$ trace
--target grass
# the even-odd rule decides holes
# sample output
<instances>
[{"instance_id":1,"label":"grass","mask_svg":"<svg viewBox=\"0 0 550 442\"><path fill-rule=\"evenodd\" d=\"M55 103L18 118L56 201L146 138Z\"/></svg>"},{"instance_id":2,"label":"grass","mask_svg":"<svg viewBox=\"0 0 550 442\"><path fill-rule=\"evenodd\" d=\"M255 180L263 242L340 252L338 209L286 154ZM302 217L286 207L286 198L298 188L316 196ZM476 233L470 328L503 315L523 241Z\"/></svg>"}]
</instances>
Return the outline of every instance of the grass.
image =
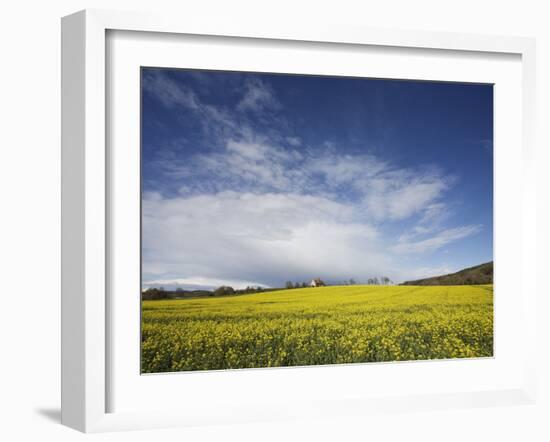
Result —
<instances>
[{"instance_id":1,"label":"grass","mask_svg":"<svg viewBox=\"0 0 550 442\"><path fill-rule=\"evenodd\" d=\"M199 299L144 301L142 305L142 373L148 373L193 370L209 370L243 368L310 365L493 356L493 285L478 286L339 286L285 290L232 297Z\"/></svg>"}]
</instances>

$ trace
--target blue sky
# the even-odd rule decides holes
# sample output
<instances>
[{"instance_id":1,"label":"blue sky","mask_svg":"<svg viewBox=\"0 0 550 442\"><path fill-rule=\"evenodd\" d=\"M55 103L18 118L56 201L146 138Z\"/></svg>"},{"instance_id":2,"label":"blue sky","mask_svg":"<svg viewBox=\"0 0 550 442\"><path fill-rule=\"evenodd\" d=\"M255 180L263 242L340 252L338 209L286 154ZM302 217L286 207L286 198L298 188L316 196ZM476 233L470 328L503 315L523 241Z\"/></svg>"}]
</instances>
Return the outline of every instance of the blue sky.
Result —
<instances>
[{"instance_id":1,"label":"blue sky","mask_svg":"<svg viewBox=\"0 0 550 442\"><path fill-rule=\"evenodd\" d=\"M317 276L334 283L352 278L360 282L374 276L387 276L396 282L445 273L492 260L493 141L493 88L488 85L333 77L198 71L146 68L142 69L142 227L143 287L212 288L226 283L238 288L248 285L282 286L286 280L308 281Z\"/></svg>"}]
</instances>

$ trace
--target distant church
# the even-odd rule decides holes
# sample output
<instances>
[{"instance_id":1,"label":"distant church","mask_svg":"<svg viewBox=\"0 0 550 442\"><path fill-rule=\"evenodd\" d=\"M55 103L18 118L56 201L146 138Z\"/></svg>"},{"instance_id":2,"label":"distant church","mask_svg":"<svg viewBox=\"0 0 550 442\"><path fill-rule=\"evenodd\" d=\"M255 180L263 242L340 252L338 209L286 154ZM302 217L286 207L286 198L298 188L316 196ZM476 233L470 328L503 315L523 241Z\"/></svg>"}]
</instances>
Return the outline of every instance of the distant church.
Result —
<instances>
[{"instance_id":1,"label":"distant church","mask_svg":"<svg viewBox=\"0 0 550 442\"><path fill-rule=\"evenodd\" d=\"M310 284L311 287L319 287L327 285L319 278L316 278L312 280Z\"/></svg>"}]
</instances>

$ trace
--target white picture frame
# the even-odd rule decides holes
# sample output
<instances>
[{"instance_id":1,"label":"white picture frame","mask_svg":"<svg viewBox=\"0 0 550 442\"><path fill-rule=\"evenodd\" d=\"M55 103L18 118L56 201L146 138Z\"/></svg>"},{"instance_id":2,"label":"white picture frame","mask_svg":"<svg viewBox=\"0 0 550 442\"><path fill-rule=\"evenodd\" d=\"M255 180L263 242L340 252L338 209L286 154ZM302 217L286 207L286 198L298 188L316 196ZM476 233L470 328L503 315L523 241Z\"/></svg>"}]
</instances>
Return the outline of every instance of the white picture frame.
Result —
<instances>
[{"instance_id":1,"label":"white picture frame","mask_svg":"<svg viewBox=\"0 0 550 442\"><path fill-rule=\"evenodd\" d=\"M534 173L535 155L534 111L535 107L535 44L534 39L409 31L394 31L308 24L303 26L242 22L227 23L198 20L193 17L170 17L111 11L87 10L62 18L62 357L62 424L85 432L195 425L224 422L245 422L302 417L338 415L361 415L375 410L393 411L531 403L536 396L534 339L527 340L521 362L524 366L521 386L485 390L481 388L463 392L362 397L319 400L310 407L282 407L276 404L268 409L261 409L249 399L239 405L241 414L185 414L178 410L109 412L108 397L111 386L108 374L112 356L108 336L111 314L107 300L110 258L107 246L112 239L107 223L112 202L109 188L106 121L108 117L106 71L107 55L106 34L111 31L136 31L178 35L216 36L226 38L268 39L273 41L323 43L376 46L382 48L429 49L475 53L482 57L486 54L513 54L521 58L521 160L521 227L513 233L521 236L521 251L517 261L521 264L522 315L520 322L526 336L534 336L537 292L534 260L536 255L535 214L536 189ZM273 370L262 372L260 381L264 382L276 374Z\"/></svg>"}]
</instances>

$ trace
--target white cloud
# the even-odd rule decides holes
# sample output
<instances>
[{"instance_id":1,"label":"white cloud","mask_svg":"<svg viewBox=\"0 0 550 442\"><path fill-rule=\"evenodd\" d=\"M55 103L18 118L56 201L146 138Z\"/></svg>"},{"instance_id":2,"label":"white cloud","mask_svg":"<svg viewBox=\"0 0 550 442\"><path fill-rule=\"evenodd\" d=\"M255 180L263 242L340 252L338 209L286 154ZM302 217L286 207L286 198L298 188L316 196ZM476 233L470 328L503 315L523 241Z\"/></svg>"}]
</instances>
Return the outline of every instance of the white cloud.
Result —
<instances>
[{"instance_id":1,"label":"white cloud","mask_svg":"<svg viewBox=\"0 0 550 442\"><path fill-rule=\"evenodd\" d=\"M459 227L443 230L429 238L416 241L402 241L393 247L394 252L403 254L420 253L432 252L452 242L462 239L480 232L482 227L481 225L468 225Z\"/></svg>"},{"instance_id":2,"label":"white cloud","mask_svg":"<svg viewBox=\"0 0 550 442\"><path fill-rule=\"evenodd\" d=\"M420 221L420 225L439 225L443 221L447 219L450 214L446 204L441 202L437 202L429 205L425 210L421 220Z\"/></svg>"},{"instance_id":3,"label":"white cloud","mask_svg":"<svg viewBox=\"0 0 550 442\"><path fill-rule=\"evenodd\" d=\"M427 206L423 211L423 213L417 224L402 234L398 239L398 243L411 243L416 238L424 236L425 237L430 234L434 234L442 230L442 224L449 218L451 213L446 203L437 202Z\"/></svg>"},{"instance_id":4,"label":"white cloud","mask_svg":"<svg viewBox=\"0 0 550 442\"><path fill-rule=\"evenodd\" d=\"M201 187L198 192L204 191L204 182L210 182L213 190L218 192L230 189L242 191L278 191L325 196L352 195L366 216L379 221L404 219L420 213L425 217L425 223L431 218L435 218L438 211L442 212L443 204L438 201L449 187L451 179L437 172L419 172L412 169L398 168L371 155L337 154L334 149L298 150L280 147L261 137L240 140L228 139L224 148L212 153L198 154L181 164L171 159L165 161L165 172L172 178L184 178ZM187 185L189 192L193 191L192 186Z\"/></svg>"},{"instance_id":5,"label":"white cloud","mask_svg":"<svg viewBox=\"0 0 550 442\"><path fill-rule=\"evenodd\" d=\"M450 178L443 176L436 170L430 173L420 172L410 169L391 169L382 171L373 177L362 180L361 184L365 193L364 201L373 216L381 220L387 219L394 220L406 219L418 213L424 212L435 204L449 187Z\"/></svg>"},{"instance_id":6,"label":"white cloud","mask_svg":"<svg viewBox=\"0 0 550 442\"><path fill-rule=\"evenodd\" d=\"M238 104L237 109L241 111L261 112L267 109L278 109L280 105L271 88L259 78L255 77L249 77L245 84L245 91L244 95Z\"/></svg>"},{"instance_id":7,"label":"white cloud","mask_svg":"<svg viewBox=\"0 0 550 442\"><path fill-rule=\"evenodd\" d=\"M368 187L373 177L385 171L388 166L385 162L379 160L373 156L361 154L359 155L343 154L337 154L332 148L322 150L318 150L314 153L311 153L306 166L311 169L312 173L322 175L328 186L335 187L342 185L347 185L352 186L364 191Z\"/></svg>"},{"instance_id":8,"label":"white cloud","mask_svg":"<svg viewBox=\"0 0 550 442\"><path fill-rule=\"evenodd\" d=\"M414 268L408 271L406 279L410 281L415 280L431 277L444 275L455 272L459 269L446 265L434 267L424 267Z\"/></svg>"},{"instance_id":9,"label":"white cloud","mask_svg":"<svg viewBox=\"0 0 550 442\"><path fill-rule=\"evenodd\" d=\"M292 162L292 154L282 149L253 141L238 142L233 140L229 140L224 151L212 154L197 155L191 162L191 171L202 173L207 173L217 177L220 190L235 188L262 189L290 190L301 176L287 166Z\"/></svg>"},{"instance_id":10,"label":"white cloud","mask_svg":"<svg viewBox=\"0 0 550 442\"><path fill-rule=\"evenodd\" d=\"M205 132L216 137L223 137L229 134L246 134L250 130L246 122L238 121L230 111L222 107L206 103L200 99L194 91L176 82L169 77L158 72L150 72L143 76L143 89L161 101L166 107L171 108L182 107L192 112L199 120Z\"/></svg>"},{"instance_id":11,"label":"white cloud","mask_svg":"<svg viewBox=\"0 0 550 442\"><path fill-rule=\"evenodd\" d=\"M198 110L202 105L194 92L188 88L185 88L173 81L166 76L159 73L149 73L143 76L142 87L143 85L144 90L152 94L166 106L169 107L173 107L178 105L183 106L192 110Z\"/></svg>"},{"instance_id":12,"label":"white cloud","mask_svg":"<svg viewBox=\"0 0 550 442\"><path fill-rule=\"evenodd\" d=\"M290 136L285 138L288 144L295 147L300 146L302 145L302 141L300 137L293 136L295 137Z\"/></svg>"},{"instance_id":13,"label":"white cloud","mask_svg":"<svg viewBox=\"0 0 550 442\"><path fill-rule=\"evenodd\" d=\"M366 268L379 268L381 272L387 262L378 240L378 231L371 225L354 221L353 207L323 198L305 195L223 192L218 194L166 199L143 199L143 236L144 272L149 280L188 278L253 281L257 284L278 285L289 279L312 277L319 274L326 278L356 277L364 273Z\"/></svg>"},{"instance_id":14,"label":"white cloud","mask_svg":"<svg viewBox=\"0 0 550 442\"><path fill-rule=\"evenodd\" d=\"M478 232L481 226L468 226L444 230L434 237L414 242L403 242L393 245L374 224L357 220L357 210L353 204L339 202L326 198L307 195L272 193L257 194L228 191L215 194L161 199L155 194L148 195L143 203L143 233L144 273L149 281L185 280L185 287L193 286L193 281L201 281L201 287L208 285L204 281L216 281L216 285L261 285L280 286L287 279L301 281L318 275L330 280L354 279L361 280L373 275L386 275L397 281L419 277L418 269L404 270L400 256L404 254L420 254L433 251L447 244Z\"/></svg>"}]
</instances>

